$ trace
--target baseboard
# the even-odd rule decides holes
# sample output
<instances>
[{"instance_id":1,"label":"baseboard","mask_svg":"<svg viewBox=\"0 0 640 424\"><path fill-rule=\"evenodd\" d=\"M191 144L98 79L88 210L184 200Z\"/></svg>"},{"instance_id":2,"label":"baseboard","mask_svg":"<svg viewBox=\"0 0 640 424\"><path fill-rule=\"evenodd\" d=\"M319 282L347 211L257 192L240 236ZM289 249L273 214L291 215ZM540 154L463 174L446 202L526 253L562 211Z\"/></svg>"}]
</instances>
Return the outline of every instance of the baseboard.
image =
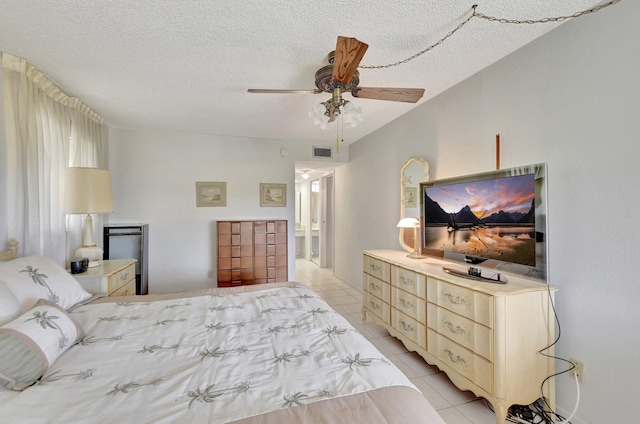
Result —
<instances>
[{"instance_id":1,"label":"baseboard","mask_svg":"<svg viewBox=\"0 0 640 424\"><path fill-rule=\"evenodd\" d=\"M361 293L363 292L363 290L362 286L359 287L357 286L347 279L339 275L334 271L333 273L333 277L336 278L344 283L348 285L352 288L356 290Z\"/></svg>"},{"instance_id":2,"label":"baseboard","mask_svg":"<svg viewBox=\"0 0 640 424\"><path fill-rule=\"evenodd\" d=\"M583 420L577 416L575 416L570 420L571 424L591 424ZM556 406L557 411L561 416L565 417L565 419L570 415L571 411L567 411L560 407Z\"/></svg>"}]
</instances>

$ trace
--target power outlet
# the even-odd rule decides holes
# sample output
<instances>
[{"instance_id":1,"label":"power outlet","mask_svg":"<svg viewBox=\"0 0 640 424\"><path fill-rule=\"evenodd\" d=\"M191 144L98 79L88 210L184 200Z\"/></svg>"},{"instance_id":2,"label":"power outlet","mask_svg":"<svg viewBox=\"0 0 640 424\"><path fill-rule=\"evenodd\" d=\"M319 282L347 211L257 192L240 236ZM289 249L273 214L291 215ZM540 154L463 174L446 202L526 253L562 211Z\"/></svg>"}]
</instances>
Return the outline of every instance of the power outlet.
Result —
<instances>
[{"instance_id":1,"label":"power outlet","mask_svg":"<svg viewBox=\"0 0 640 424\"><path fill-rule=\"evenodd\" d=\"M207 274L207 278L211 278L209 279L213 278L213 270L208 270Z\"/></svg>"},{"instance_id":2,"label":"power outlet","mask_svg":"<svg viewBox=\"0 0 640 424\"><path fill-rule=\"evenodd\" d=\"M574 368L570 370L570 376L575 379L577 375L578 382L580 383L584 383L584 365L583 363L572 358L568 359L574 366Z\"/></svg>"}]
</instances>

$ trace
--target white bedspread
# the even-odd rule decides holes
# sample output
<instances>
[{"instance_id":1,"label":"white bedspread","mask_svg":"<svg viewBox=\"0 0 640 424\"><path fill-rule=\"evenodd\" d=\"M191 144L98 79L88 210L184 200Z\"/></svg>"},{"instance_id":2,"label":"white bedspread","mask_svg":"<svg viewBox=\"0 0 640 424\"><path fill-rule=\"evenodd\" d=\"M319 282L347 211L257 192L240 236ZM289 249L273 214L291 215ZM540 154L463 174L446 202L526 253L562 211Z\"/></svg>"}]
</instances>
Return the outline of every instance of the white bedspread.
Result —
<instances>
[{"instance_id":1,"label":"white bedspread","mask_svg":"<svg viewBox=\"0 0 640 424\"><path fill-rule=\"evenodd\" d=\"M0 398L0 422L95 423L222 423L271 411L386 386L399 385L414 387L404 375L385 358L342 317L306 287L298 285L245 293L194 297L145 303L108 303L82 306L71 313L87 332L83 341L62 355L39 383L16 395Z\"/></svg>"}]
</instances>

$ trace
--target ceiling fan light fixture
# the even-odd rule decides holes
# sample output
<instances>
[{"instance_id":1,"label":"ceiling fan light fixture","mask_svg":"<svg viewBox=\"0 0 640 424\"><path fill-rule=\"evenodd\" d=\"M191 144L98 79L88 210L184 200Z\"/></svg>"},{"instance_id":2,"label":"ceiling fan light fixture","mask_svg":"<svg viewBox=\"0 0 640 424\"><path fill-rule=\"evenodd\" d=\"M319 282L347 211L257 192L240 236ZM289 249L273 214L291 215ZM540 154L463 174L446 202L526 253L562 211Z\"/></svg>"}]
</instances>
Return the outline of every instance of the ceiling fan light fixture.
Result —
<instances>
[{"instance_id":1,"label":"ceiling fan light fixture","mask_svg":"<svg viewBox=\"0 0 640 424\"><path fill-rule=\"evenodd\" d=\"M363 116L361 107L355 107L352 103L347 101L343 109L344 111L343 116L344 124L349 128L356 128L359 124L363 122Z\"/></svg>"},{"instance_id":2,"label":"ceiling fan light fixture","mask_svg":"<svg viewBox=\"0 0 640 424\"><path fill-rule=\"evenodd\" d=\"M320 128L325 130L329 128L328 124L330 121L329 104L329 100L328 102L318 103L308 111L308 115L314 120L314 125L320 126Z\"/></svg>"},{"instance_id":3,"label":"ceiling fan light fixture","mask_svg":"<svg viewBox=\"0 0 640 424\"><path fill-rule=\"evenodd\" d=\"M338 118L341 122L349 128L355 128L363 121L362 108L354 106L352 102L345 100L340 96L333 95L332 99L317 104L308 111L308 115L314 120L314 125L319 125L321 129L329 129L328 124Z\"/></svg>"}]
</instances>

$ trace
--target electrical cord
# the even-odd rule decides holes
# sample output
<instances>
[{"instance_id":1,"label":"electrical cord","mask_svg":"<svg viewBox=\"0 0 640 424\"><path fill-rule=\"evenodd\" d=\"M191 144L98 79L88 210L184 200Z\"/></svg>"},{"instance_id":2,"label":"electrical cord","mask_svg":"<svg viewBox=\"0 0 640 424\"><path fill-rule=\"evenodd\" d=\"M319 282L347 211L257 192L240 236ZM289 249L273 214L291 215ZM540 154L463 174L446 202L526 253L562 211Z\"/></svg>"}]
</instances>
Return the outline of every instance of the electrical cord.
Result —
<instances>
[{"instance_id":1,"label":"electrical cord","mask_svg":"<svg viewBox=\"0 0 640 424\"><path fill-rule=\"evenodd\" d=\"M509 409L507 417L508 422L519 424L570 424L570 420L574 417L579 405L580 395L578 376L575 375L577 394L576 402L573 410L570 415L566 419L552 409L544 395L544 386L548 380L559 375L569 372L575 368L575 365L569 360L546 353L557 344L561 336L561 327L549 285L547 285L550 303L558 331L556 338L552 343L539 351L538 353L548 358L565 362L571 366L567 369L553 374L545 378L541 384L540 388L542 396L534 403L526 406L514 405ZM489 401L485 401L491 411L495 411Z\"/></svg>"},{"instance_id":2,"label":"electrical cord","mask_svg":"<svg viewBox=\"0 0 640 424\"><path fill-rule=\"evenodd\" d=\"M550 349L557 344L561 336L561 327L549 285L547 283L547 288L549 296L549 301L551 306L558 331L558 333L554 341L548 346L540 350L538 353L549 358L562 361L570 365L570 368L553 374L544 379L540 388L543 401L545 405L541 408L546 419L548 419L550 423L558 422L555 420L562 420L562 424L568 423L568 420L572 418L577 410L579 402L579 388L578 391L578 396L574 411L569 418L566 419L557 413L552 409L544 395L544 386L547 381L556 376L569 372L575 368L575 365L567 359L545 353ZM580 384L579 383L576 375L576 384Z\"/></svg>"},{"instance_id":3,"label":"electrical cord","mask_svg":"<svg viewBox=\"0 0 640 424\"><path fill-rule=\"evenodd\" d=\"M569 419L573 418L577 411L580 399L580 391L579 382L577 374L574 374L576 384L576 388L577 396L575 405L573 410L567 419L561 422L560 424L565 424L570 423Z\"/></svg>"}]
</instances>

